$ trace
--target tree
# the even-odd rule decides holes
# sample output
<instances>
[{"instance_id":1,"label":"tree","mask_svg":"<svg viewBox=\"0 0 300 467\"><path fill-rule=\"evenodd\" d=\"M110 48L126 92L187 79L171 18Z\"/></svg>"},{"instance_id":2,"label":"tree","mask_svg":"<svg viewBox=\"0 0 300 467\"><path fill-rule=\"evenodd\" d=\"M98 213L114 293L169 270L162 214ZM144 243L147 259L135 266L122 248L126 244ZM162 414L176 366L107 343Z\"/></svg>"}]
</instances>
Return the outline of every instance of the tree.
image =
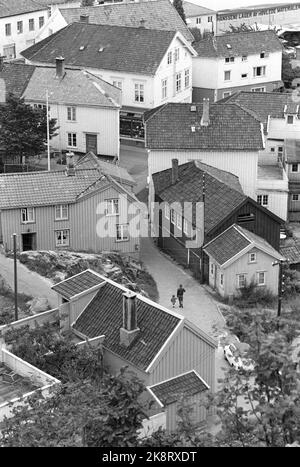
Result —
<instances>
[{"instance_id":1,"label":"tree","mask_svg":"<svg viewBox=\"0 0 300 467\"><path fill-rule=\"evenodd\" d=\"M82 0L81 5L83 7L89 6L93 6L95 2L93 1L95 0Z\"/></svg>"},{"instance_id":2,"label":"tree","mask_svg":"<svg viewBox=\"0 0 300 467\"><path fill-rule=\"evenodd\" d=\"M45 146L47 142L47 119L46 112L41 109L35 109L25 103L23 99L17 97L10 93L7 98L6 105L0 106L0 124L1 128L0 139L0 146L5 152L8 157L19 157L20 163L23 157L38 155L45 150ZM56 135L56 119L49 119L49 128L50 138Z\"/></svg>"},{"instance_id":3,"label":"tree","mask_svg":"<svg viewBox=\"0 0 300 467\"><path fill-rule=\"evenodd\" d=\"M186 24L186 19L182 2L182 0L174 0L173 3L174 8L176 9L178 13L181 17L185 24Z\"/></svg>"}]
</instances>

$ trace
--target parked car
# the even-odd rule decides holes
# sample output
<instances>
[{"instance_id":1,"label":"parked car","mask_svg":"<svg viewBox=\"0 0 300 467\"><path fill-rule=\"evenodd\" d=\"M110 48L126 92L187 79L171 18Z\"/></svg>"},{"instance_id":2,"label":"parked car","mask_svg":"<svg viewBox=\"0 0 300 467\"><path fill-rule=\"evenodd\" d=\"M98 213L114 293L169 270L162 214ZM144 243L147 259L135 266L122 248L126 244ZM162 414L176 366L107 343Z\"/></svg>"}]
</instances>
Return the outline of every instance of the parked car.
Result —
<instances>
[{"instance_id":1,"label":"parked car","mask_svg":"<svg viewBox=\"0 0 300 467\"><path fill-rule=\"evenodd\" d=\"M224 356L228 363L237 370L252 371L254 370L254 363L251 359L243 357L241 352L237 347L235 344L231 343L224 347Z\"/></svg>"}]
</instances>

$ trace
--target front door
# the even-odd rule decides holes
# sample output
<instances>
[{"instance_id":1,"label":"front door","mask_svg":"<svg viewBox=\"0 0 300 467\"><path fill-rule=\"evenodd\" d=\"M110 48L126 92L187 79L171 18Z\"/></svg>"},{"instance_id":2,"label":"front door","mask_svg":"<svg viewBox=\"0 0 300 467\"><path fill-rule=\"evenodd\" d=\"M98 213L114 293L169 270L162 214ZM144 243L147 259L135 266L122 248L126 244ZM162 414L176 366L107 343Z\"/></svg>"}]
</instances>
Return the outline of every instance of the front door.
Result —
<instances>
[{"instance_id":1,"label":"front door","mask_svg":"<svg viewBox=\"0 0 300 467\"><path fill-rule=\"evenodd\" d=\"M97 154L97 135L95 134L88 134L87 132L86 137L86 152L92 151L96 156Z\"/></svg>"},{"instance_id":2,"label":"front door","mask_svg":"<svg viewBox=\"0 0 300 467\"><path fill-rule=\"evenodd\" d=\"M24 233L26 234L22 234L22 243L23 251L35 250L36 248L36 233Z\"/></svg>"}]
</instances>

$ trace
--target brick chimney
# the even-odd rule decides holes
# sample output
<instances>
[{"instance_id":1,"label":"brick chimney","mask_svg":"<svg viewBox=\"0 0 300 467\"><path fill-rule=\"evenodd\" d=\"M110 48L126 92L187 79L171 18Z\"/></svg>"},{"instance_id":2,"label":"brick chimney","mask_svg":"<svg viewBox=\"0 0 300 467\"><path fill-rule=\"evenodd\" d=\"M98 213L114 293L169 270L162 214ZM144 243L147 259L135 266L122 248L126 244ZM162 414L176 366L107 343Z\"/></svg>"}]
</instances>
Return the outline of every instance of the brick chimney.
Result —
<instances>
[{"instance_id":1,"label":"brick chimney","mask_svg":"<svg viewBox=\"0 0 300 467\"><path fill-rule=\"evenodd\" d=\"M137 326L137 321L136 298L136 293L129 291L124 293L123 294L123 324L120 330L120 343L122 346L129 347L133 341L136 337L140 330Z\"/></svg>"},{"instance_id":2,"label":"brick chimney","mask_svg":"<svg viewBox=\"0 0 300 467\"><path fill-rule=\"evenodd\" d=\"M64 77L65 73L65 67L64 58L61 56L56 58L56 78L61 79Z\"/></svg>"},{"instance_id":3,"label":"brick chimney","mask_svg":"<svg viewBox=\"0 0 300 467\"><path fill-rule=\"evenodd\" d=\"M203 101L203 112L200 124L202 125L200 126L206 126L206 127L210 124L209 113L209 98L204 98Z\"/></svg>"},{"instance_id":4,"label":"brick chimney","mask_svg":"<svg viewBox=\"0 0 300 467\"><path fill-rule=\"evenodd\" d=\"M66 170L65 172L66 176L75 176L74 158L74 154L73 152L69 152L67 153L66 154Z\"/></svg>"},{"instance_id":5,"label":"brick chimney","mask_svg":"<svg viewBox=\"0 0 300 467\"><path fill-rule=\"evenodd\" d=\"M89 15L87 14L81 14L80 17L80 22L88 24L89 22Z\"/></svg>"},{"instance_id":6,"label":"brick chimney","mask_svg":"<svg viewBox=\"0 0 300 467\"><path fill-rule=\"evenodd\" d=\"M172 159L172 185L176 183L178 180L178 159L174 159L176 158Z\"/></svg>"}]
</instances>

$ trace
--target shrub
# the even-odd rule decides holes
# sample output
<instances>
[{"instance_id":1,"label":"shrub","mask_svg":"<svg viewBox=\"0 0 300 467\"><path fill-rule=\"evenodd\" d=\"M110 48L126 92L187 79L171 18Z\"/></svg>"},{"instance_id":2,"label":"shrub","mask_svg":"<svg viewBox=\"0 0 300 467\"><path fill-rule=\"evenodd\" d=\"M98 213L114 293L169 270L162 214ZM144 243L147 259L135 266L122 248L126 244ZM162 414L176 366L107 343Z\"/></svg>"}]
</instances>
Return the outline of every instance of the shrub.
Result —
<instances>
[{"instance_id":1,"label":"shrub","mask_svg":"<svg viewBox=\"0 0 300 467\"><path fill-rule=\"evenodd\" d=\"M238 307L242 308L246 308L259 305L264 306L272 306L276 300L276 296L268 289L264 287L260 287L253 281L252 281L244 287L240 289L239 294L234 297L234 302Z\"/></svg>"}]
</instances>

